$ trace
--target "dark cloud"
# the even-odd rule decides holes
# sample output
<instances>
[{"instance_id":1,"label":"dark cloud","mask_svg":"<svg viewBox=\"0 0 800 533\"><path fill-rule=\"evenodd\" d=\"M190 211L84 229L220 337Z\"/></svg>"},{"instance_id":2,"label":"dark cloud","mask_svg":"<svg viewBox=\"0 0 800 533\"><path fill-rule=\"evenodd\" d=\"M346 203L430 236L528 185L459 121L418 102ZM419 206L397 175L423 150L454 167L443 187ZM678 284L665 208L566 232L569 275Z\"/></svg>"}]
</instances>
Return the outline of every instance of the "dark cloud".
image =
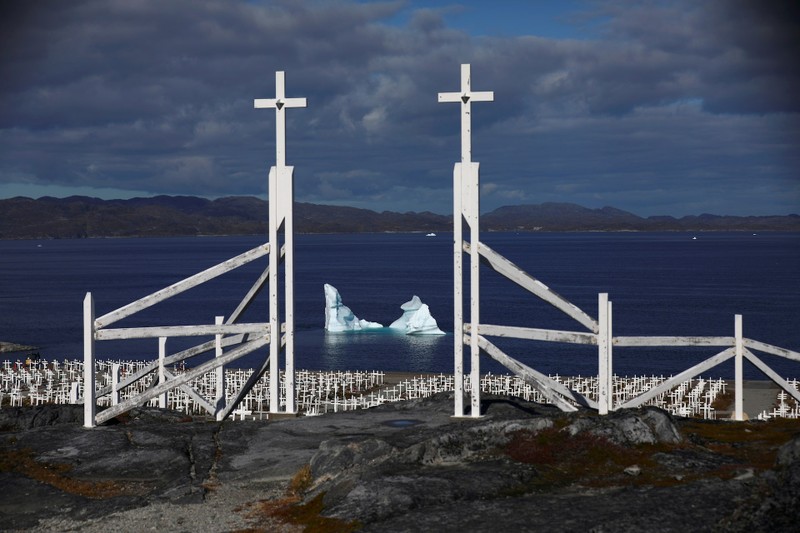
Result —
<instances>
[{"instance_id":1,"label":"dark cloud","mask_svg":"<svg viewBox=\"0 0 800 533\"><path fill-rule=\"evenodd\" d=\"M735 214L800 212L798 156L797 6L787 2L707 1L593 2L566 17L587 30L585 39L552 39L533 35L476 37L447 26L446 14L457 8L428 9L423 2L360 3L344 1L224 2L205 0L115 0L104 2L5 2L0 20L0 191L5 184L107 188L123 191L216 196L266 193L266 172L274 160L274 112L253 109L252 99L274 96L274 71L286 70L287 96L306 96L309 106L288 113L288 163L295 165L297 200L385 209L451 211L451 167L459 158L459 107L437 104L436 93L459 89L459 63L471 62L474 90L494 90L495 102L474 105L473 157L482 162L483 207L542 201L572 201L594 207L612 205L642 214L683 214L707 211ZM397 24L396 15L411 8L407 23Z\"/></svg>"}]
</instances>

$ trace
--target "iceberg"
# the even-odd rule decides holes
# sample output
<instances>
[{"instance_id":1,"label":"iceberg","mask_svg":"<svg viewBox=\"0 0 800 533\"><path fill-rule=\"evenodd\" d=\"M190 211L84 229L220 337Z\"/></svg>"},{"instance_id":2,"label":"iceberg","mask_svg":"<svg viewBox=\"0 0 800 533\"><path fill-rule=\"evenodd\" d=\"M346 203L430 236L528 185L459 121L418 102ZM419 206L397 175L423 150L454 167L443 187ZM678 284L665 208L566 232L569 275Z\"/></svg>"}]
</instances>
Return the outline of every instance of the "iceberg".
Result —
<instances>
[{"instance_id":1,"label":"iceberg","mask_svg":"<svg viewBox=\"0 0 800 533\"><path fill-rule=\"evenodd\" d=\"M416 294L411 300L401 305L403 311L403 315L392 323L389 328L403 331L409 335L443 335L446 333L439 329L436 321L431 314L428 305L423 303Z\"/></svg>"},{"instance_id":2,"label":"iceberg","mask_svg":"<svg viewBox=\"0 0 800 533\"><path fill-rule=\"evenodd\" d=\"M325 330L332 332L356 331L372 329L379 329L384 327L382 324L360 319L353 314L349 307L345 306L337 289L329 284L324 284L324 290L326 303L325 316Z\"/></svg>"}]
</instances>

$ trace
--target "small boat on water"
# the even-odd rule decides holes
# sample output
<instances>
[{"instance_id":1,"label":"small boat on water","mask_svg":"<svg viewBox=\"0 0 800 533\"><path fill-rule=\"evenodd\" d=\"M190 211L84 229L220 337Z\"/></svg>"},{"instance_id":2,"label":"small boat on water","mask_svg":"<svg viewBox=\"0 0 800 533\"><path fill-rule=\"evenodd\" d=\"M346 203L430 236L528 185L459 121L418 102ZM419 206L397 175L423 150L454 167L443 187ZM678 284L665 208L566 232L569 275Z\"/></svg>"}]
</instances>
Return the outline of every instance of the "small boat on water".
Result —
<instances>
[{"instance_id":1,"label":"small boat on water","mask_svg":"<svg viewBox=\"0 0 800 533\"><path fill-rule=\"evenodd\" d=\"M436 234L434 233L429 233L425 236L428 237L436 237Z\"/></svg>"}]
</instances>

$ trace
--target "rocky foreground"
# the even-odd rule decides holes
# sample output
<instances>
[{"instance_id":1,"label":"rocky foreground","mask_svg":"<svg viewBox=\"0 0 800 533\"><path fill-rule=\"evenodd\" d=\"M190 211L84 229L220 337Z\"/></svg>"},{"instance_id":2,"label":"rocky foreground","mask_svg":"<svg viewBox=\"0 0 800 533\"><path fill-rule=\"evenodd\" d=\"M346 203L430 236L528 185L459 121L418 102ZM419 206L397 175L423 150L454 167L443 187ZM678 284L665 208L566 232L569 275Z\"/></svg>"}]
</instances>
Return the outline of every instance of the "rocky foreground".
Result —
<instances>
[{"instance_id":1,"label":"rocky foreground","mask_svg":"<svg viewBox=\"0 0 800 533\"><path fill-rule=\"evenodd\" d=\"M548 406L485 396L481 419L452 419L452 398L444 394L433 398L386 405L374 409L266 422L208 421L154 409L136 410L101 428L83 429L80 406L44 406L0 409L0 523L4 530L67 531L354 531L797 531L800 521L800 425L795 421L733 423L675 419L659 409L624 410L602 418L588 411L564 415Z\"/></svg>"}]
</instances>

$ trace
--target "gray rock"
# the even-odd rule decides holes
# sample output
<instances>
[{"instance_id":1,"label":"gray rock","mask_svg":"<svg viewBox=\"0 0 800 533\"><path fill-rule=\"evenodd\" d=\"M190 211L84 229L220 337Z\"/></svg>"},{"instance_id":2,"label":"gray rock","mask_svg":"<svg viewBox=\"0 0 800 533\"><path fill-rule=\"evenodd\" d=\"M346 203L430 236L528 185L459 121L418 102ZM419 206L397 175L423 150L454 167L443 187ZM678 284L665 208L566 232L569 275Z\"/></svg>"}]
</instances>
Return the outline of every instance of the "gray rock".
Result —
<instances>
[{"instance_id":1,"label":"gray rock","mask_svg":"<svg viewBox=\"0 0 800 533\"><path fill-rule=\"evenodd\" d=\"M787 467L798 461L800 458L800 436L797 436L789 442L785 444L779 449L776 460L779 466Z\"/></svg>"},{"instance_id":2,"label":"gray rock","mask_svg":"<svg viewBox=\"0 0 800 533\"><path fill-rule=\"evenodd\" d=\"M67 481L107 483L121 491L89 496L67 485L43 481L7 461L0 473L0 522L3 528L100 532L131 529L131 524L162 530L207 531L281 528L262 514L250 515L265 500L280 501L294 475L309 465L313 479L304 501L323 495L324 515L362 522L364 531L546 531L711 531L782 531L797 524L800 503L800 466L796 442L788 444L779 453L776 470L737 480L721 479L716 472L722 464L735 471L751 467L691 442L680 446L680 433L667 414L655 409L622 410L603 418L584 410L564 415L551 407L505 398L485 398L482 418L452 418L452 397L440 397L361 411L269 422L208 422L157 410L140 410L114 424L92 429L81 428L82 410L46 415L29 407L6 415L6 431L0 433L0 457L18 457L59 473ZM545 465L516 463L507 455L509 442L520 431L535 433L558 426L573 434L591 432L642 452L640 444L662 443L650 459L640 476L617 474L614 486L573 483L561 486ZM640 486L642 479L659 470L668 482L661 486ZM697 480L704 471L712 474Z\"/></svg>"},{"instance_id":3,"label":"gray rock","mask_svg":"<svg viewBox=\"0 0 800 533\"><path fill-rule=\"evenodd\" d=\"M623 410L615 411L604 417L594 415L580 416L565 428L572 436L585 431L597 436L601 436L617 444L624 445L630 445L664 443L673 444L681 441L680 433L670 415L664 411L653 407L634 410Z\"/></svg>"}]
</instances>

